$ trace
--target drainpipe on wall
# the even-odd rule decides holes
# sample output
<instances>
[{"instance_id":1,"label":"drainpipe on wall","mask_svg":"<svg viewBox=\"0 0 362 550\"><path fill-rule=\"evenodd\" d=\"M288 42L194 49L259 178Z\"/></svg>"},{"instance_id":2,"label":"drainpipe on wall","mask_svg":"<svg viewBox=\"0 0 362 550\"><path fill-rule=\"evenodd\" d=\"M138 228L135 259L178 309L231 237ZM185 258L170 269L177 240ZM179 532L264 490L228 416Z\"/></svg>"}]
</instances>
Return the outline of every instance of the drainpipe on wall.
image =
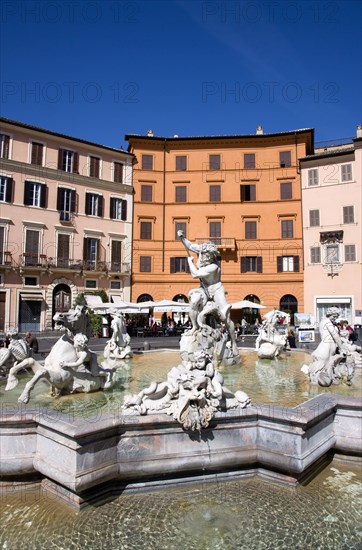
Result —
<instances>
[{"instance_id":1,"label":"drainpipe on wall","mask_svg":"<svg viewBox=\"0 0 362 550\"><path fill-rule=\"evenodd\" d=\"M131 260L130 269L131 269L129 281L130 283L130 302L132 302L133 296L133 255L134 247L133 249L134 235L134 203L135 199L134 178L134 164L136 163L136 159L135 156L132 160L132 165L131 169L132 175L132 207L131 230Z\"/></svg>"},{"instance_id":2,"label":"drainpipe on wall","mask_svg":"<svg viewBox=\"0 0 362 550\"><path fill-rule=\"evenodd\" d=\"M162 238L162 272L164 272L165 268L165 199L166 177L166 139L164 140L163 157L163 217Z\"/></svg>"}]
</instances>

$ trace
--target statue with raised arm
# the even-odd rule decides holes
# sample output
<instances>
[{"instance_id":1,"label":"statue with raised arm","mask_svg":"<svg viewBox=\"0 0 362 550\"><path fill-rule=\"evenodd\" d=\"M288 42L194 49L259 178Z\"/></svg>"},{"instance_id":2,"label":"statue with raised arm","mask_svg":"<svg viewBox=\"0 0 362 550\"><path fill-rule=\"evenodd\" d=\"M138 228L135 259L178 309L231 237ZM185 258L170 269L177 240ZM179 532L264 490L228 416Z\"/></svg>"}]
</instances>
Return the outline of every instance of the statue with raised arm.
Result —
<instances>
[{"instance_id":1,"label":"statue with raised arm","mask_svg":"<svg viewBox=\"0 0 362 550\"><path fill-rule=\"evenodd\" d=\"M341 381L350 386L354 373L355 355L361 351L360 347L351 345L348 341L340 337L336 322L341 313L338 307L330 307L319 323L320 343L316 349L312 354L314 361L309 365L303 365L301 371L308 375L310 382L324 387L328 387L333 384L339 384Z\"/></svg>"},{"instance_id":2,"label":"statue with raised arm","mask_svg":"<svg viewBox=\"0 0 362 550\"><path fill-rule=\"evenodd\" d=\"M211 242L200 244L192 243L185 238L182 231L178 231L178 235L188 253L188 264L192 277L200 280L200 287L191 290L189 294L190 307L190 317L193 327L185 334L189 337L193 335L195 340L203 340L203 347L205 348L205 339L216 339L217 355L222 357L227 364L240 362L236 341L235 328L230 316L231 305L227 304L225 289L221 281L221 271L217 260L218 250L215 244ZM197 261L196 266L189 251L197 253ZM227 333L222 334L219 327L224 323ZM206 349L212 347L212 342L209 341ZM215 319L213 323L209 323L211 318Z\"/></svg>"}]
</instances>

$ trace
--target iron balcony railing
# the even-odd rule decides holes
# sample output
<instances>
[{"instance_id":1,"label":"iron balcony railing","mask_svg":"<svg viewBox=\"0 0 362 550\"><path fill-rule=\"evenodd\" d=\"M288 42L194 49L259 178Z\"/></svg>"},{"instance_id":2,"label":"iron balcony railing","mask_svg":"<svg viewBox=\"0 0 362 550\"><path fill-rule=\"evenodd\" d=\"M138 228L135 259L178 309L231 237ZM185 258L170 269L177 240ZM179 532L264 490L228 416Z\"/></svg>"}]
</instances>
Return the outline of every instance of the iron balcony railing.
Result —
<instances>
[{"instance_id":1,"label":"iron balcony railing","mask_svg":"<svg viewBox=\"0 0 362 550\"><path fill-rule=\"evenodd\" d=\"M12 256L12 253L8 251L0 251L0 266L7 267L13 267L15 266L15 262Z\"/></svg>"}]
</instances>

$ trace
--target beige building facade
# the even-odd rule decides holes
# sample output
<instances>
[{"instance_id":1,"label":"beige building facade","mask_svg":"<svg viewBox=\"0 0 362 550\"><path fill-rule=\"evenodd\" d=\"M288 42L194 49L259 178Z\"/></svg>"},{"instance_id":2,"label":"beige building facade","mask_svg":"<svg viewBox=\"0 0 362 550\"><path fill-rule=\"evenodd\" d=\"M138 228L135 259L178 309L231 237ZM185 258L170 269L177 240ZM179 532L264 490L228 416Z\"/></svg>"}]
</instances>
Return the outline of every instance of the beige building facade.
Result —
<instances>
[{"instance_id":1,"label":"beige building facade","mask_svg":"<svg viewBox=\"0 0 362 550\"><path fill-rule=\"evenodd\" d=\"M0 332L15 326L21 331L39 331L52 327L52 318L55 312L69 309L80 292L105 289L109 296L115 294L126 300L130 300L133 195L132 176L133 155L127 152L2 118L0 131Z\"/></svg>"},{"instance_id":2,"label":"beige building facade","mask_svg":"<svg viewBox=\"0 0 362 550\"><path fill-rule=\"evenodd\" d=\"M293 313L304 310L301 191L299 167L299 158L313 153L314 134L312 128L266 135L259 126L255 135L157 138L151 130L145 135L127 135L128 149L136 157L134 167L134 191L133 265L132 301L148 299L158 300L165 299L187 300L190 289L198 285L198 281L193 281L188 271L186 251L177 236L177 231L182 230L188 240L198 242L213 241L219 248L223 282L228 294L229 304L246 298L265 305L267 311L275 307ZM257 310L248 312L232 311L233 318L240 318L241 314L257 315Z\"/></svg>"},{"instance_id":3,"label":"beige building facade","mask_svg":"<svg viewBox=\"0 0 362 550\"><path fill-rule=\"evenodd\" d=\"M337 145L316 149L315 154L301 159L304 248L304 293L305 311L310 313L318 323L330 305L337 305L341 310L341 318L355 324L362 324L362 165L362 129L359 125L356 137L349 144Z\"/></svg>"}]
</instances>

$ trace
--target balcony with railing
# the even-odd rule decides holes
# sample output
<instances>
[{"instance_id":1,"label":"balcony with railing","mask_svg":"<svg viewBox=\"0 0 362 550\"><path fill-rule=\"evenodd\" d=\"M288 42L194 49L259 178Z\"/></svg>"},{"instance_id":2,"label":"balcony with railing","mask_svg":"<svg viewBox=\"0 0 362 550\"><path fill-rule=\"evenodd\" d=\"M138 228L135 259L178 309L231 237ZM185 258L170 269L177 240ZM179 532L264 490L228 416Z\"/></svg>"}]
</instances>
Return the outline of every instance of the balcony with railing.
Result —
<instances>
[{"instance_id":1,"label":"balcony with railing","mask_svg":"<svg viewBox=\"0 0 362 550\"><path fill-rule=\"evenodd\" d=\"M60 270L84 272L124 274L126 275L130 274L130 264L122 262L109 262L97 260L77 259L47 257L47 267L52 270Z\"/></svg>"},{"instance_id":2,"label":"balcony with railing","mask_svg":"<svg viewBox=\"0 0 362 550\"><path fill-rule=\"evenodd\" d=\"M198 244L202 244L206 242L211 242L215 244L219 249L220 250L235 250L236 246L235 238L210 237L203 237L205 238L200 238L196 239L196 243Z\"/></svg>"},{"instance_id":3,"label":"balcony with railing","mask_svg":"<svg viewBox=\"0 0 362 550\"><path fill-rule=\"evenodd\" d=\"M16 266L16 262L14 260L11 252L9 251L0 251L0 267L10 269Z\"/></svg>"}]
</instances>

